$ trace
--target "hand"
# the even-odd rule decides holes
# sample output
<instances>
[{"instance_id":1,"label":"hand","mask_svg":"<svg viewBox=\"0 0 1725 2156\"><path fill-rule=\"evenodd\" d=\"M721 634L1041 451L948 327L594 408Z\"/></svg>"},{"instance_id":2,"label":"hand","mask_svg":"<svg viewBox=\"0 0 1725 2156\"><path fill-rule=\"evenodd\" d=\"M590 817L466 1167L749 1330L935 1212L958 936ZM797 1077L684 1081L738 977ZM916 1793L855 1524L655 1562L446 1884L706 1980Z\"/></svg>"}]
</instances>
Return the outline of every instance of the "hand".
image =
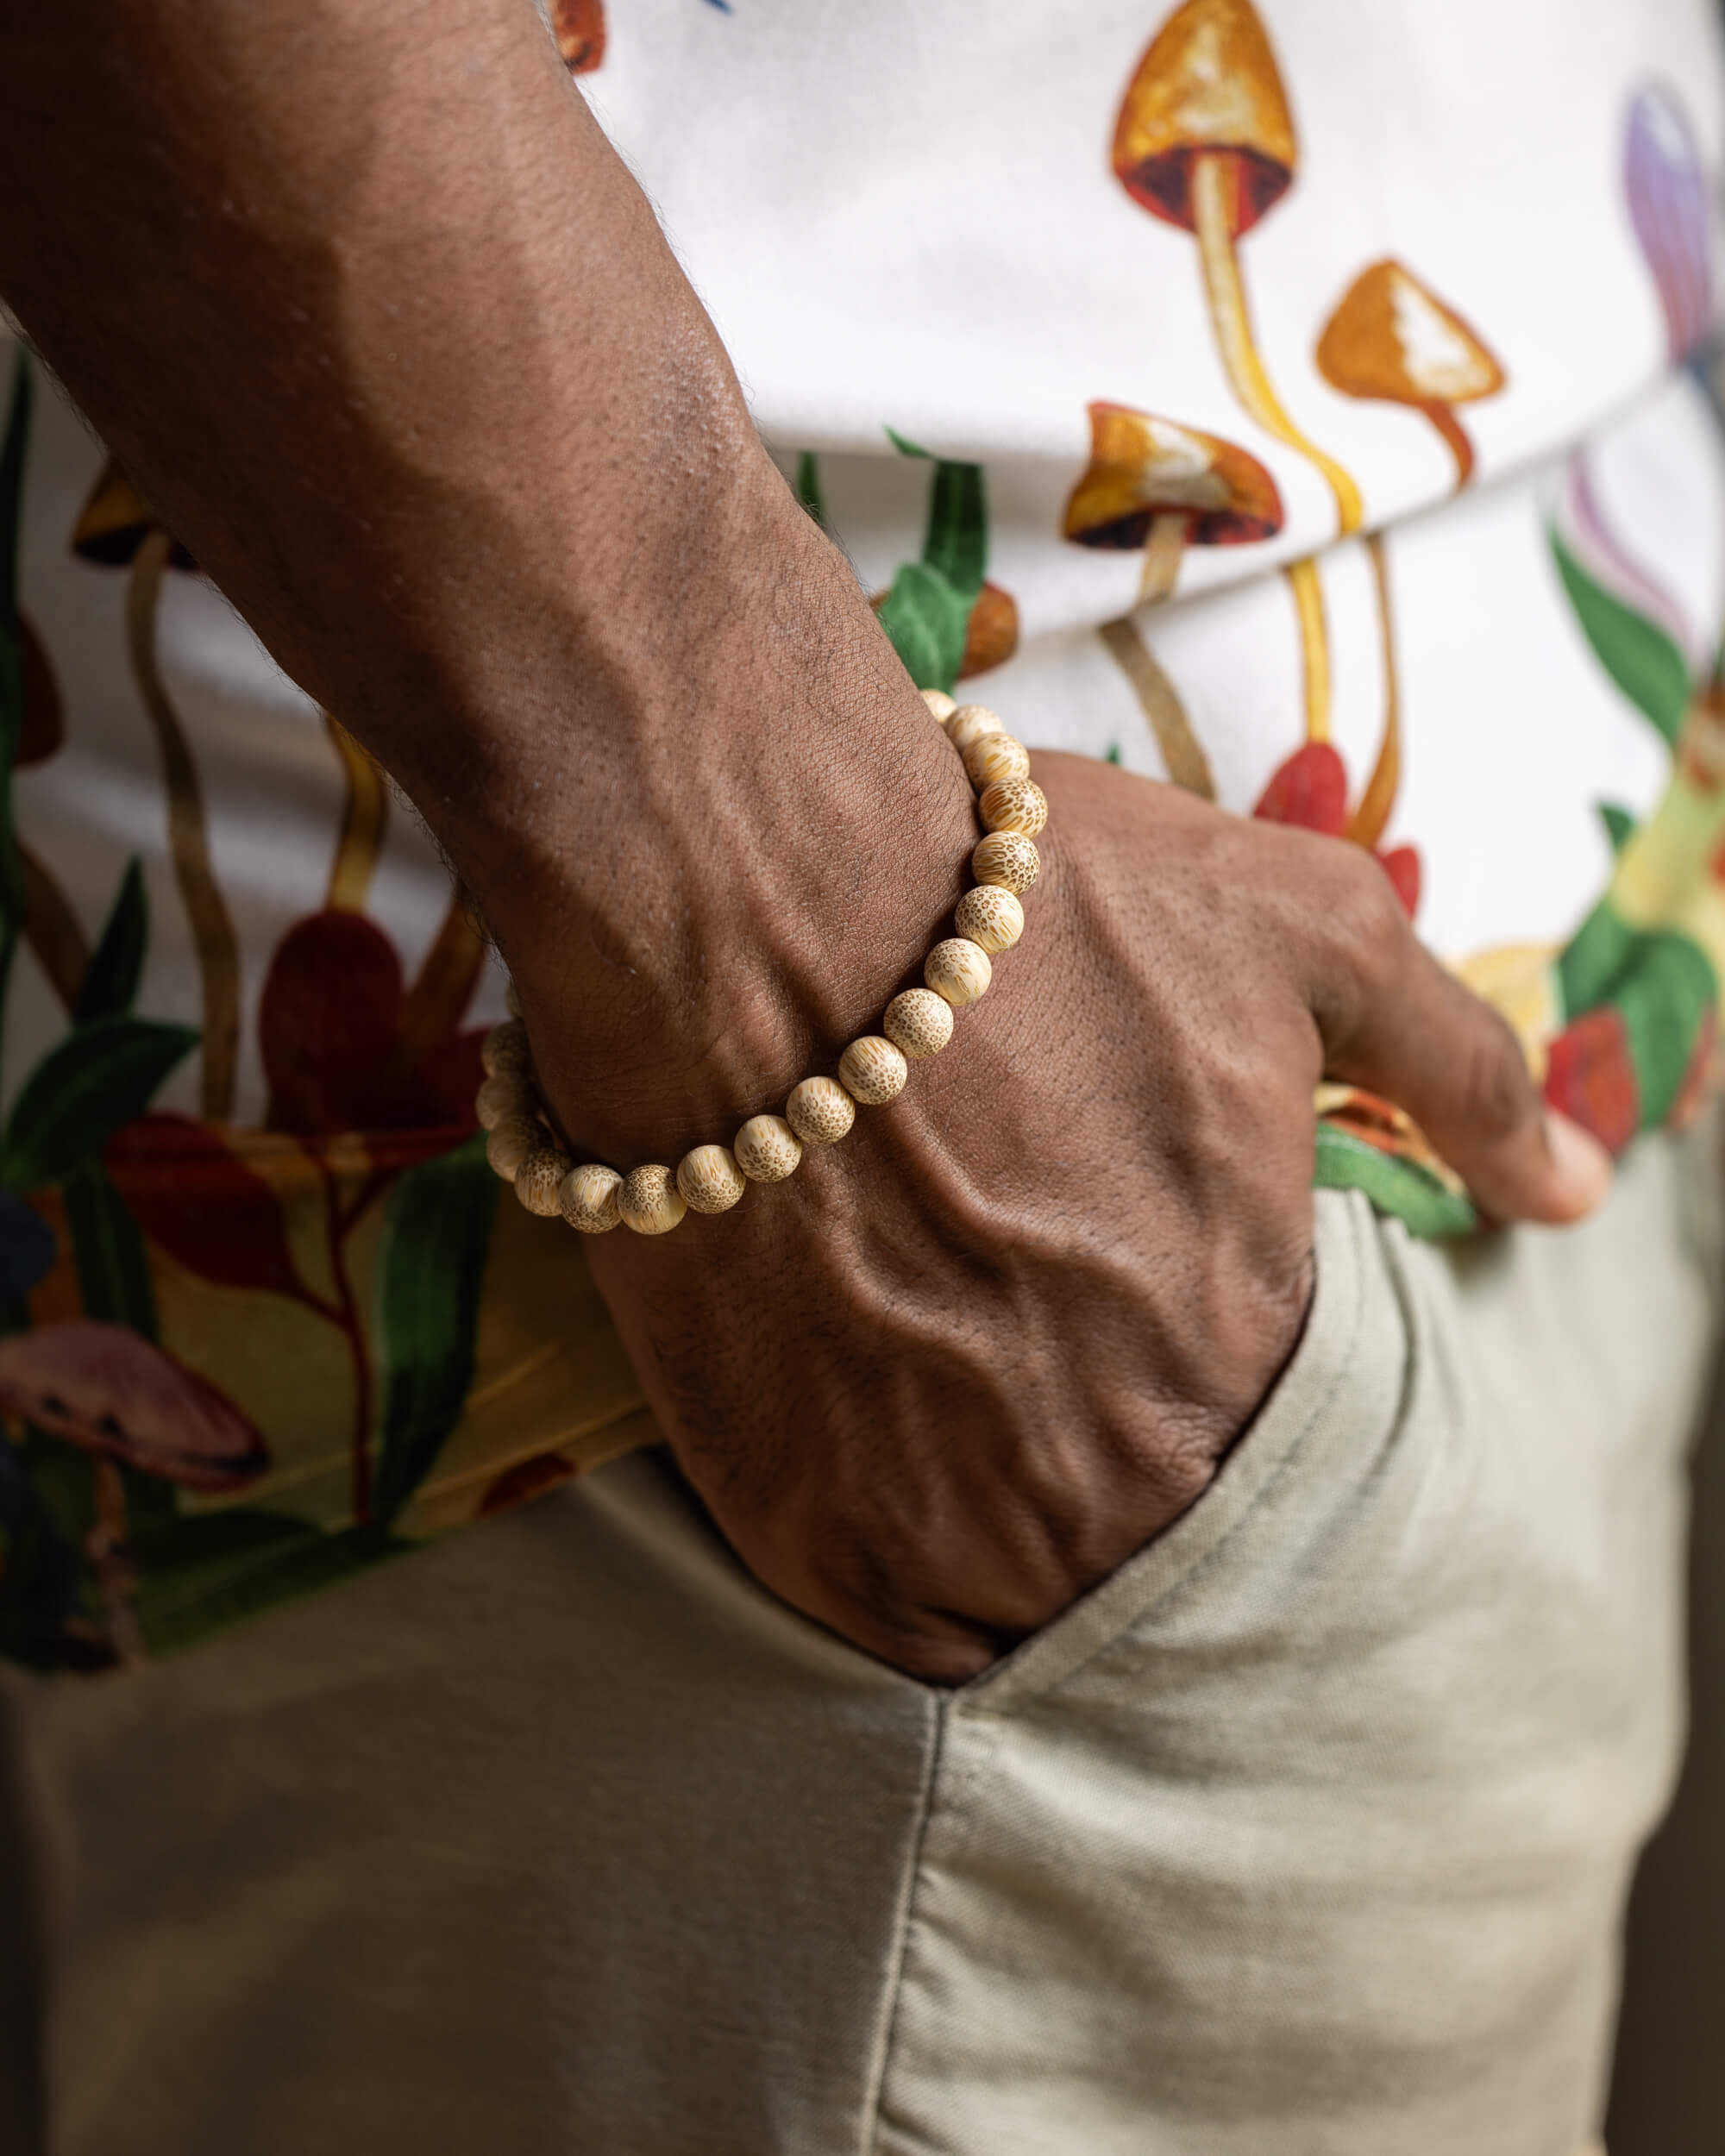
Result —
<instances>
[{"instance_id":1,"label":"hand","mask_svg":"<svg viewBox=\"0 0 1725 2156\"><path fill-rule=\"evenodd\" d=\"M1106 766L1044 754L1035 763L1052 812L1023 942L997 962L994 987L890 1108L864 1111L841 1146L807 1150L797 1175L659 1240L618 1232L589 1245L595 1270L683 1470L751 1570L786 1600L881 1658L931 1681L963 1680L1061 1611L1193 1503L1279 1373L1299 1337L1311 1288L1313 1087L1328 1074L1403 1104L1497 1218L1566 1221L1597 1201L1609 1168L1590 1138L1544 1114L1509 1029L1422 951L1377 864L1345 843L1240 819ZM950 857L969 852L965 799ZM869 944L859 932L845 954L855 971ZM902 982L876 977L875 1010Z\"/></svg>"}]
</instances>

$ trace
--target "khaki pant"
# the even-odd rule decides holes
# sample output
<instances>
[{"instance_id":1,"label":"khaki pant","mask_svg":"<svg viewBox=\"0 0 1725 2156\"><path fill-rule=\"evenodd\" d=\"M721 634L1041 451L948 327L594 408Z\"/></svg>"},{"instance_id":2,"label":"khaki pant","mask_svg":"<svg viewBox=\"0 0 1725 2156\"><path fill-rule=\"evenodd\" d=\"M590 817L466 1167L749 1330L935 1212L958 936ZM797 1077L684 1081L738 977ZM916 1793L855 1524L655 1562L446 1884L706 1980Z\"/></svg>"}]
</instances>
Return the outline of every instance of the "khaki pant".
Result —
<instances>
[{"instance_id":1,"label":"khaki pant","mask_svg":"<svg viewBox=\"0 0 1725 2156\"><path fill-rule=\"evenodd\" d=\"M745 1577L653 1452L140 1676L90 1683L8 1679L4 1800L17 1855L5 2038L16 2149L100 2156L1571 2156L1600 2130L1627 1878L1671 1786L1678 1739L1684 1456L1714 1337L1716 1144L1700 1133L1639 1148L1602 1218L1565 1236L1521 1231L1455 1251L1414 1245L1353 1194L1319 1194L1317 1301L1296 1359L1210 1493L1171 1531L1001 1666L950 1695L894 1675L789 1614Z\"/></svg>"}]
</instances>

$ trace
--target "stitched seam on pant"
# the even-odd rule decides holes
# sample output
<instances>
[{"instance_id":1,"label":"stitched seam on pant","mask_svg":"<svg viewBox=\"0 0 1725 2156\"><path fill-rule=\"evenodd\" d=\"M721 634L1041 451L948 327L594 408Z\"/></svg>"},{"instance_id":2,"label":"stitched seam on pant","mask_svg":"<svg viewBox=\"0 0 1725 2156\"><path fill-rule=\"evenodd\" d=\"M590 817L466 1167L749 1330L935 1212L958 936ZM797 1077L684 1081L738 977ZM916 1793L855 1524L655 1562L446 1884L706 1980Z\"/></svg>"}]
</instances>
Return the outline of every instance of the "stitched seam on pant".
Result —
<instances>
[{"instance_id":1,"label":"stitched seam on pant","mask_svg":"<svg viewBox=\"0 0 1725 2156\"><path fill-rule=\"evenodd\" d=\"M877 2148L885 2079L895 2036L917 1892L945 1743L949 1711L947 1698L932 1692L928 1700L931 1728L918 1796L916 1821L896 1898L889 1965L865 2078L856 2146L857 2156L873 2156Z\"/></svg>"}]
</instances>

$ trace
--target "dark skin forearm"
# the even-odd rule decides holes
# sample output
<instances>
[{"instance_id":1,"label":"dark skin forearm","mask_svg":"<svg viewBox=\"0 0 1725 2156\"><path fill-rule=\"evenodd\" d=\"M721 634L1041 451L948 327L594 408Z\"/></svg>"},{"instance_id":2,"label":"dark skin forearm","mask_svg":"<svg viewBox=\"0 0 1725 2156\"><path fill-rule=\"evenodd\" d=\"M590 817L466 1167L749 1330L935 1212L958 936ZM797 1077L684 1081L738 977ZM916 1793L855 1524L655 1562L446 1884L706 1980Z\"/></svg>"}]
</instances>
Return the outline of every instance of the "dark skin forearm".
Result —
<instances>
[{"instance_id":1,"label":"dark skin forearm","mask_svg":"<svg viewBox=\"0 0 1725 2156\"><path fill-rule=\"evenodd\" d=\"M886 799L897 807L888 981L952 896L965 799L849 577L791 500L752 431L730 363L634 185L590 117L527 0L379 6L371 0L72 0L0 9L0 290L144 492L285 667L389 767L419 806L519 970L591 1018L568 1077L595 1144L695 1141L722 1100L795 1077L819 1031L856 1030L886 984L759 956L787 927L819 944L848 918L881 920L888 898L834 853L812 800L853 824ZM625 1081L640 1101L639 1127L625 1130L603 1097ZM703 1079L681 1075L725 1030L739 1041Z\"/></svg>"},{"instance_id":2,"label":"dark skin forearm","mask_svg":"<svg viewBox=\"0 0 1725 2156\"><path fill-rule=\"evenodd\" d=\"M637 191L563 75L527 0L0 0L0 290L153 502L292 674L369 744L407 787L487 915L519 987L541 1076L576 1145L625 1168L724 1138L873 1025L941 934L975 834L968 787L841 560L794 504L753 436L728 362ZM1508 1031L1420 951L1380 870L1358 849L1238 820L1114 771L1038 759L1055 813L1026 939L946 1053L790 1181L653 1243L619 1232L591 1246L593 1267L679 1460L757 1576L847 1638L929 1677L962 1677L1056 1612L1194 1501L1287 1357L1309 1292L1313 1085L1325 1069L1402 1100L1499 1216L1566 1219L1597 1200L1604 1163L1547 1126Z\"/></svg>"}]
</instances>

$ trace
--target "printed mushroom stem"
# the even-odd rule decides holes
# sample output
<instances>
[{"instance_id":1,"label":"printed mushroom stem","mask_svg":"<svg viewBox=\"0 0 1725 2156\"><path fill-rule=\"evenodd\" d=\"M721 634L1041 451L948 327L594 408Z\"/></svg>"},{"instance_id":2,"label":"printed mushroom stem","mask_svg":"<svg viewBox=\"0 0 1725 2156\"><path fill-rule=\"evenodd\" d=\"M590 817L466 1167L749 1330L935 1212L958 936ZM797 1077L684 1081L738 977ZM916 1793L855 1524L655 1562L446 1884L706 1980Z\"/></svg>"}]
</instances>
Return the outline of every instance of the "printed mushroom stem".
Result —
<instances>
[{"instance_id":1,"label":"printed mushroom stem","mask_svg":"<svg viewBox=\"0 0 1725 2156\"><path fill-rule=\"evenodd\" d=\"M382 769L355 739L327 711L321 715L342 768L344 791L342 818L331 869L326 911L362 912L386 830L389 796Z\"/></svg>"},{"instance_id":2,"label":"printed mushroom stem","mask_svg":"<svg viewBox=\"0 0 1725 2156\"><path fill-rule=\"evenodd\" d=\"M1384 700L1384 729L1372 773L1350 820L1346 836L1361 844L1375 850L1387 826L1399 787L1400 768L1399 725L1399 675L1396 660L1394 624L1383 535L1375 533L1366 542L1373 576L1382 649Z\"/></svg>"},{"instance_id":3,"label":"printed mushroom stem","mask_svg":"<svg viewBox=\"0 0 1725 2156\"><path fill-rule=\"evenodd\" d=\"M1316 560L1309 557L1284 566L1283 572L1294 599L1302 656L1306 736L1308 743L1326 743L1330 737L1331 681L1329 643L1321 580Z\"/></svg>"},{"instance_id":4,"label":"printed mushroom stem","mask_svg":"<svg viewBox=\"0 0 1725 2156\"><path fill-rule=\"evenodd\" d=\"M1476 464L1472 442L1452 406L1439 400L1425 400L1415 406L1427 418L1452 453L1456 467L1455 489L1458 492L1471 479Z\"/></svg>"},{"instance_id":5,"label":"printed mushroom stem","mask_svg":"<svg viewBox=\"0 0 1725 2156\"><path fill-rule=\"evenodd\" d=\"M1302 432L1278 399L1257 348L1236 249L1243 162L1237 152L1204 150L1192 159L1189 179L1192 229L1197 241L1213 326L1221 356L1240 403L1262 428L1306 458L1323 477L1335 501L1339 536L1359 529L1364 514L1361 493L1350 473Z\"/></svg>"},{"instance_id":6,"label":"printed mushroom stem","mask_svg":"<svg viewBox=\"0 0 1725 2156\"><path fill-rule=\"evenodd\" d=\"M168 799L170 843L177 881L191 924L201 980L203 1018L201 1112L206 1121L217 1124L230 1119L233 1106L239 1033L239 952L232 921L212 870L201 784L187 738L161 679L157 658L156 624L160 585L174 545L168 533L158 527L147 533L133 559L128 596L129 644L135 678L157 741Z\"/></svg>"},{"instance_id":7,"label":"printed mushroom stem","mask_svg":"<svg viewBox=\"0 0 1725 2156\"><path fill-rule=\"evenodd\" d=\"M1215 799L1215 785L1208 760L1176 688L1128 618L1103 624L1098 633L1105 647L1133 689L1157 742L1169 781L1208 801Z\"/></svg>"},{"instance_id":8,"label":"printed mushroom stem","mask_svg":"<svg viewBox=\"0 0 1725 2156\"><path fill-rule=\"evenodd\" d=\"M1141 602L1166 598L1175 588L1193 521L1189 513L1182 511L1161 511L1152 517L1147 536L1138 594Z\"/></svg>"}]
</instances>

